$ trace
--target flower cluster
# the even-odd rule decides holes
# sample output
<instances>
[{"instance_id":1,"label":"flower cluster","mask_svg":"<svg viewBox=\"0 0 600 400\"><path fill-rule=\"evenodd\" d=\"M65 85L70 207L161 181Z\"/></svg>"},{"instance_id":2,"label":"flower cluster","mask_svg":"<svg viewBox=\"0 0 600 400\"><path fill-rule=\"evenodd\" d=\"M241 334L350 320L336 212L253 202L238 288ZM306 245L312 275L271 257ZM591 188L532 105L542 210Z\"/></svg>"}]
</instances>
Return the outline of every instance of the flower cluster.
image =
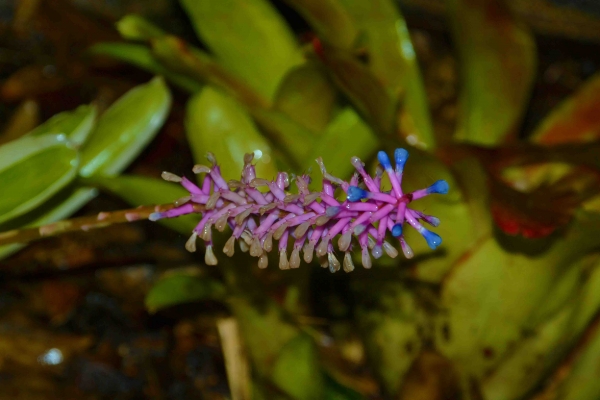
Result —
<instances>
[{"instance_id":1,"label":"flower cluster","mask_svg":"<svg viewBox=\"0 0 600 400\"><path fill-rule=\"evenodd\" d=\"M268 266L267 253L273 250L275 240L280 255L279 264L280 269L298 268L300 264L300 250L306 263L311 263L315 252L323 266L336 273L342 266L334 253L334 242L337 237L337 248L344 253L343 270L350 273L354 268L351 252L354 246L353 235L362 252L362 265L369 269L372 264L371 256L378 260L384 251L393 259L399 252L385 239L388 231L398 240L405 256L410 259L414 253L404 239L403 230L406 223L418 231L426 240L430 248L434 249L441 244L441 237L422 226L423 221L434 227L439 225L439 219L408 207L410 202L435 193L446 194L449 188L446 181L439 180L427 188L404 194L401 186L404 166L409 152L400 148L394 152L395 165L394 169L387 154L381 150L378 154L379 166L373 178L365 170L364 165L358 157L352 157L351 162L357 171L348 183L328 173L321 159L317 159L323 178L322 191L309 191L310 176L306 175L291 176L281 171L273 181L256 177L252 154L245 154L241 180L224 181L213 154L209 152L207 157L212 166L196 165L192 170L197 174L205 174L200 187L186 178L163 171L163 179L181 184L191 195L175 201L175 207L167 211L150 214L151 221L199 212L203 216L186 244L186 249L194 253L198 236L206 242L205 263L216 266L217 262L213 249L212 232L213 225L220 233L228 226L234 231L222 250L230 257L234 254L234 245L237 240L242 251L259 258L258 264L261 269ZM392 188L388 193L381 190L381 181L384 172L388 175ZM290 185L290 180L295 180L298 191L292 194L286 191ZM341 202L334 193L337 186L344 191L345 199ZM288 259L288 244L291 240L293 248Z\"/></svg>"}]
</instances>

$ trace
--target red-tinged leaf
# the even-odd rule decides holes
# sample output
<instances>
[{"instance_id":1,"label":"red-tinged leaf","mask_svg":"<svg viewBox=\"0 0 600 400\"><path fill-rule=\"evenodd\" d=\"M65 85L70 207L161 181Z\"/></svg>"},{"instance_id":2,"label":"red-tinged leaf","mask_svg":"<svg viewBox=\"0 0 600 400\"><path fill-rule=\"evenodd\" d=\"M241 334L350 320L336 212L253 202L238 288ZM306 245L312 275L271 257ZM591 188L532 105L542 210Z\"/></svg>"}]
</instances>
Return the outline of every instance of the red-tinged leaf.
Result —
<instances>
[{"instance_id":1,"label":"red-tinged leaf","mask_svg":"<svg viewBox=\"0 0 600 400\"><path fill-rule=\"evenodd\" d=\"M467 141L484 145L494 145L514 136L518 129L529 97L536 69L535 44L532 36L528 30L514 20L508 7L503 0L450 0L448 9L455 43L459 52L461 77L463 85L460 97L460 107L456 137L459 141Z\"/></svg>"},{"instance_id":2,"label":"red-tinged leaf","mask_svg":"<svg viewBox=\"0 0 600 400\"><path fill-rule=\"evenodd\" d=\"M535 131L531 138L533 142L548 145L562 144L572 142L587 142L600 139L600 74L597 74L586 82L575 94L564 101L545 119Z\"/></svg>"},{"instance_id":3,"label":"red-tinged leaf","mask_svg":"<svg viewBox=\"0 0 600 400\"><path fill-rule=\"evenodd\" d=\"M569 174L554 183L540 186L528 193L521 192L510 187L502 182L492 179L491 188L492 195L491 207L492 215L499 228L509 235L521 234L527 238L538 238L546 236L569 223L580 205L586 200L600 193L600 174Z\"/></svg>"}]
</instances>

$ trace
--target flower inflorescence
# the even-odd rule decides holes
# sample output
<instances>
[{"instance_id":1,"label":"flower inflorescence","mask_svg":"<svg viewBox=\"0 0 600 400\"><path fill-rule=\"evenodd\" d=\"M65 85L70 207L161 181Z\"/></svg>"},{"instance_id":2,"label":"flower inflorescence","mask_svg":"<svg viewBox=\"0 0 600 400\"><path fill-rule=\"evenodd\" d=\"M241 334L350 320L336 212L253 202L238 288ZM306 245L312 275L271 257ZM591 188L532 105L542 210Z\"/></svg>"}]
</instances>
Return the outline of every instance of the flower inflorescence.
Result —
<instances>
[{"instance_id":1,"label":"flower inflorescence","mask_svg":"<svg viewBox=\"0 0 600 400\"><path fill-rule=\"evenodd\" d=\"M311 263L315 252L323 266L336 273L342 266L345 272L355 269L351 253L356 244L362 249L362 265L369 269L372 265L371 256L377 260L384 252L393 259L399 252L386 239L387 233L398 240L405 256L410 259L414 254L403 235L405 223L417 230L426 240L430 248L435 249L441 244L441 237L424 227L421 221L435 227L439 225L439 219L408 207L411 202L433 193L447 194L449 187L446 181L439 180L427 188L404 194L401 186L404 168L409 152L400 148L394 152L394 169L388 156L383 150L378 153L379 164L375 177L370 177L359 157L352 157L351 161L356 171L348 183L327 173L321 158L317 159L323 178L322 191L309 191L310 176L306 175L290 176L285 172L278 173L276 179L272 181L256 177L252 154L245 154L241 180L224 181L212 152L206 155L212 166L196 165L193 173L205 175L200 187L188 179L163 171L162 178L168 181L179 182L190 194L175 202L175 207L167 211L150 214L151 221L198 212L203 215L186 244L186 249L195 252L198 237L206 242L205 263L216 266L217 260L213 250L212 231L213 225L220 233L228 226L234 231L222 250L230 257L234 254L234 245L237 240L242 251L249 251L250 255L259 258L258 264L261 269L268 266L267 253L273 250L275 240L280 255L279 264L280 269L298 268L300 264L300 250L306 263ZM381 190L382 173L387 173L392 187L388 193ZM345 253L341 265L334 252L335 238L339 250ZM334 193L337 186L345 193L345 201L339 201ZM298 193L289 193L290 180L295 180ZM294 243L291 254L288 259L288 242ZM258 187L267 187L261 192Z\"/></svg>"}]
</instances>

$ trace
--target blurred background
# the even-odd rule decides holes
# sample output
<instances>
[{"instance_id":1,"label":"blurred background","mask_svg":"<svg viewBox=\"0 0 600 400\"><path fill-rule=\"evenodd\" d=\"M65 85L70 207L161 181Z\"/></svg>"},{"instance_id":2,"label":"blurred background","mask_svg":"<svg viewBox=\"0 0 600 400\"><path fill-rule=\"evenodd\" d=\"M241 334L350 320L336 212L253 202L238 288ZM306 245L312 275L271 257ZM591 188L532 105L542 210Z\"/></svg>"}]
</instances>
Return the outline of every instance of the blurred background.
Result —
<instances>
[{"instance_id":1,"label":"blurred background","mask_svg":"<svg viewBox=\"0 0 600 400\"><path fill-rule=\"evenodd\" d=\"M0 0L0 399L474 399L600 399L600 393L600 91L600 2L591 0ZM371 268L333 274L315 262L295 270L278 270L276 256L264 270L245 252L228 259L220 251L229 235L214 232L218 266L205 266L203 246L189 254L184 246L199 217L185 217L160 224L117 215L118 210L173 202L187 193L177 185L159 180L162 170L192 177L191 167L213 151L227 179L239 179L245 152L254 152L259 176L271 179L281 170L296 174L312 170L314 189L322 182L314 159L321 155L330 173L346 180L353 172L349 157L359 155L374 172L376 151L405 147L410 153L404 185L413 190L445 178L452 188L448 196L421 200L414 207L441 218L442 247L432 252L417 233L406 233L415 255L412 259L382 257ZM84 218L70 226L50 224L67 218Z\"/></svg>"}]
</instances>

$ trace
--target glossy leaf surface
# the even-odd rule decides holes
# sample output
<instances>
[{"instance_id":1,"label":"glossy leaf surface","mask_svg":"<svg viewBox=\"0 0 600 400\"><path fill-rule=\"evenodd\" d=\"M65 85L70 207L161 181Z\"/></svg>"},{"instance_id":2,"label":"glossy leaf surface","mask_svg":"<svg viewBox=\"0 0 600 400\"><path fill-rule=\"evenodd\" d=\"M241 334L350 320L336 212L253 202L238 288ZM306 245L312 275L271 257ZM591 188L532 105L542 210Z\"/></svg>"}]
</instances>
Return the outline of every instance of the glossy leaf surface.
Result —
<instances>
[{"instance_id":1,"label":"glossy leaf surface","mask_svg":"<svg viewBox=\"0 0 600 400\"><path fill-rule=\"evenodd\" d=\"M158 132L167 116L171 102L171 97L168 89L161 78L155 78L148 83L137 87L129 91L113 104L99 119L95 130L82 150L82 155L80 175L86 177L98 174L113 175L122 172L139 154Z\"/></svg>"},{"instance_id":2,"label":"glossy leaf surface","mask_svg":"<svg viewBox=\"0 0 600 400\"><path fill-rule=\"evenodd\" d=\"M242 79L268 99L272 99L282 78L292 67L301 63L302 58L292 32L287 26L285 22L268 0L232 0L210 1L180 0L181 4L187 12L197 33L224 67Z\"/></svg>"},{"instance_id":3,"label":"glossy leaf surface","mask_svg":"<svg viewBox=\"0 0 600 400\"><path fill-rule=\"evenodd\" d=\"M534 40L528 29L514 20L504 0L450 0L448 6L454 41L458 49L460 61L459 68L462 83L456 139L483 145L492 145L500 143L510 137L516 137L530 95L536 68L536 53Z\"/></svg>"},{"instance_id":4,"label":"glossy leaf surface","mask_svg":"<svg viewBox=\"0 0 600 400\"><path fill-rule=\"evenodd\" d=\"M97 115L97 111L94 105L83 105L74 110L60 113L54 116L30 132L29 136L40 136L46 134L61 134L65 135L67 139L77 146L82 146L89 136L93 129Z\"/></svg>"},{"instance_id":5,"label":"glossy leaf surface","mask_svg":"<svg viewBox=\"0 0 600 400\"><path fill-rule=\"evenodd\" d=\"M31 210L41 204L64 187L75 178L79 162L78 154L71 144L57 134L38 137L25 137L4 145L0 149L0 182L2 182L3 194L0 198L0 222L19 216Z\"/></svg>"},{"instance_id":6,"label":"glossy leaf surface","mask_svg":"<svg viewBox=\"0 0 600 400\"><path fill-rule=\"evenodd\" d=\"M282 112L295 122L314 132L321 132L330 121L335 104L337 95L335 88L323 68L315 63L308 62L289 71L281 83L274 100L274 109Z\"/></svg>"},{"instance_id":7,"label":"glossy leaf surface","mask_svg":"<svg viewBox=\"0 0 600 400\"><path fill-rule=\"evenodd\" d=\"M258 177L275 177L278 172L274 153L271 145L257 130L252 120L240 105L226 95L210 87L206 87L202 92L190 99L187 106L186 123L186 133L195 161L202 164L206 163L205 156L209 151L215 154L225 179L239 179L242 171L244 154L253 152Z\"/></svg>"},{"instance_id":8,"label":"glossy leaf surface","mask_svg":"<svg viewBox=\"0 0 600 400\"><path fill-rule=\"evenodd\" d=\"M397 116L401 121L400 132L409 143L425 149L434 147L435 143L427 99L415 51L404 19L397 7L392 0L383 0L359 1L343 0L344 4L352 15L361 33L359 37L360 45L366 48L369 60L369 68L387 90L394 102L402 101L402 108Z\"/></svg>"}]
</instances>

